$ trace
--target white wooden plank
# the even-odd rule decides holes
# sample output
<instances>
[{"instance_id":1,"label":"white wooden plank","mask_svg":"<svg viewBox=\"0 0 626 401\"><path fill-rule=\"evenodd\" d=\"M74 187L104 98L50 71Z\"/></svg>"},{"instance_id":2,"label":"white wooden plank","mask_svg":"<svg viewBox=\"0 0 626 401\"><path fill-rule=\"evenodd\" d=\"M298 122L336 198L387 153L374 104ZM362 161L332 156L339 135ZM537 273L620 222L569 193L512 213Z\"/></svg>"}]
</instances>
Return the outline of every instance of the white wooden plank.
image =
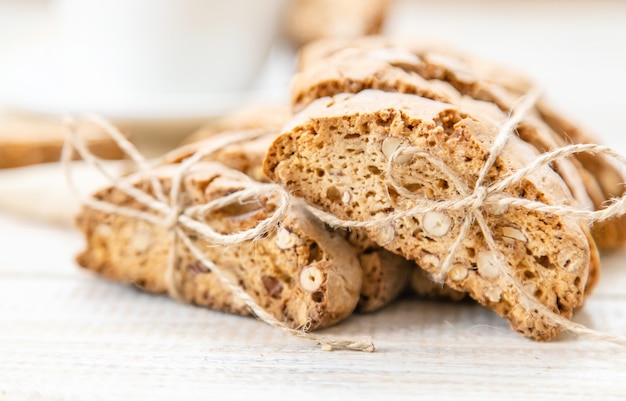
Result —
<instances>
[{"instance_id":1,"label":"white wooden plank","mask_svg":"<svg viewBox=\"0 0 626 401\"><path fill-rule=\"evenodd\" d=\"M501 397L564 396L575 398L597 395L617 396L625 391L626 353L615 346L574 339L567 336L556 342L540 344L521 338L490 311L473 304L455 304L408 300L396 304L379 313L355 317L328 332L344 336L373 335L378 347L375 354L320 351L309 342L288 337L252 319L226 315L176 303L170 300L85 276L72 278L44 279L4 278L0 281L0 390L15 395L28 389L27 396L39 394L64 399L90 397L98 399L141 398L163 399L183 394L189 399L199 399L217 393L221 399L239 399L265 395L310 399L322 397L354 396L365 399L379 399L381 394L408 399L420 394L437 394L451 398ZM626 300L601 297L587 303L584 316L598 329L626 333Z\"/></svg>"}]
</instances>

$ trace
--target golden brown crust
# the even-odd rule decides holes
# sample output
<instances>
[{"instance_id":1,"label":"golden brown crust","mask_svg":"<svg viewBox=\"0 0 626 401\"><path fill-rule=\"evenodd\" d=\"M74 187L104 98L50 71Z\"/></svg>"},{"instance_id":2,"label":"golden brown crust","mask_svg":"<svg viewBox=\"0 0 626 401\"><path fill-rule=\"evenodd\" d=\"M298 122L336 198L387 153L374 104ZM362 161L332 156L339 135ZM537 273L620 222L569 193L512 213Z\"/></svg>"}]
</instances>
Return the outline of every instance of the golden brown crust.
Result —
<instances>
[{"instance_id":1,"label":"golden brown crust","mask_svg":"<svg viewBox=\"0 0 626 401\"><path fill-rule=\"evenodd\" d=\"M279 320L295 328L305 326L313 329L334 324L350 315L358 303L362 277L362 273L356 255L340 236L328 231L295 202L278 229L262 239L253 242L230 246L215 246L193 232L186 231L189 237L205 256L226 272L251 295L254 300ZM166 291L165 273L169 250L173 245L166 229L147 222L85 207L76 222L88 241L86 248L77 258L80 265L115 281L134 284L149 291L161 293ZM206 270L180 241L176 244L176 277L186 301L224 311L243 314L250 312L212 272ZM203 204L217 197L249 187L253 182L241 174L217 164L198 164L184 181L183 193L184 207ZM269 195L260 197L259 201L225 208L206 216L206 222L219 232L230 233L250 228L271 214L276 206L276 199ZM96 194L95 198L120 206L125 206L140 210L144 207L115 188L108 188ZM164 166L155 170L167 192L171 183L172 166ZM136 187L147 190L149 186L147 179L129 177Z\"/></svg>"},{"instance_id":2,"label":"golden brown crust","mask_svg":"<svg viewBox=\"0 0 626 401\"><path fill-rule=\"evenodd\" d=\"M497 126L465 114L453 106L415 96L364 90L357 95L340 95L315 101L295 120L293 126L276 140L266 155L264 169L269 178L283 185L295 194L344 219L368 220L387 216L391 212L409 209L415 202L398 194L383 176L388 160L382 145L386 138L394 137L406 146L415 146L445 161L468 187L472 186L497 133ZM569 319L574 309L581 306L589 269L590 249L585 233L576 222L555 216L513 207L499 214L486 214L498 248L510 264L515 278L547 307ZM515 330L536 340L548 340L561 330L550 318L535 312L533 306L511 286L504 275L490 270L488 260L493 257L475 224L464 240L445 282L453 289L469 292L472 297L508 319ZM399 219L393 226L368 229L369 237L387 249L415 261L430 274L436 274L460 228L464 213L451 213L445 233L429 234L429 230L438 230L422 222L424 216ZM433 199L447 199L458 195L452 185L441 177L441 172L419 157L396 166L394 173L400 184L413 193ZM569 191L558 175L546 167L509 190L512 195L548 203L574 204ZM513 136L487 177L490 182L523 166L536 154L532 147ZM336 194L350 193L350 202L340 202Z\"/></svg>"},{"instance_id":3,"label":"golden brown crust","mask_svg":"<svg viewBox=\"0 0 626 401\"><path fill-rule=\"evenodd\" d=\"M337 234L347 239L349 244L356 250L364 276L358 308L359 312L371 312L379 309L396 299L406 289L413 267L413 263L380 247L356 230L352 231L337 230ZM242 172L254 179L262 182L268 180L262 170L262 163L267 150L278 134L271 132L251 141L229 145L205 157L204 161L215 161ZM180 162L205 147L211 145L214 141L244 132L240 130L219 133L215 133L210 138L184 146L170 153L163 158L162 162L166 164Z\"/></svg>"},{"instance_id":4,"label":"golden brown crust","mask_svg":"<svg viewBox=\"0 0 626 401\"><path fill-rule=\"evenodd\" d=\"M295 110L300 110L316 98L343 93L354 93L366 89L378 89L393 92L409 93L462 106L466 109L473 103L473 107L485 108L484 102L491 102L506 113L512 108L516 101L534 86L532 80L509 68L468 55L448 47L409 41L389 40L378 37L350 40L329 40L312 44L304 48L300 57L301 71L294 78L292 97ZM591 198L596 209L602 209L606 200L624 193L623 178L614 166L601 155L591 155L583 153L557 162L557 168L576 197L584 207ZM566 120L552 109L546 101L541 101L524 124L525 129L520 132L524 139L543 152L571 143L591 143L597 140ZM626 217L622 216L594 224L592 228L593 237L601 249L611 250L620 248L626 244L626 235L621 228L626 221ZM576 177L574 168L580 177Z\"/></svg>"}]
</instances>

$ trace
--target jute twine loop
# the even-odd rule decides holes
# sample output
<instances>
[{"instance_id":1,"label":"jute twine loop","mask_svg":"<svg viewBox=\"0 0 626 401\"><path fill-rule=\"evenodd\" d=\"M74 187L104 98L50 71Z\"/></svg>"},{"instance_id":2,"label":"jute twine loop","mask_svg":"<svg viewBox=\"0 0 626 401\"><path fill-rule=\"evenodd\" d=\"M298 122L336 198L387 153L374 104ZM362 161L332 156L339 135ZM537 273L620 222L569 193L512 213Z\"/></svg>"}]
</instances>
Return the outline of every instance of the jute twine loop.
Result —
<instances>
[{"instance_id":1,"label":"jute twine loop","mask_svg":"<svg viewBox=\"0 0 626 401\"><path fill-rule=\"evenodd\" d=\"M560 327L579 336L595 340L610 342L626 346L625 337L595 331L567 319L549 309L527 290L515 276L512 267L498 249L492 232L484 216L490 210L504 206L522 207L530 211L555 214L588 224L626 214L626 195L609 201L604 209L593 211L566 205L550 205L509 195L506 190L540 169L561 158L584 152L609 156L619 163L622 167L626 166L626 158L608 147L594 144L579 144L566 146L540 155L532 163L493 183L486 183L487 176L517 126L535 105L540 96L539 89L534 89L522 97L507 120L502 124L491 148L487 159L481 169L473 190L469 189L459 176L442 160L427 153L422 149L414 147L399 147L387 162L386 178L389 184L401 195L413 201L415 205L409 209L390 213L383 217L377 217L373 220L361 221L341 219L330 213L311 207L312 213L331 226L345 228L374 228L389 225L402 218L423 215L430 212L461 212L462 218L460 230L434 279L439 282L444 282L452 266L457 252L473 225L477 224L483 234L487 247L496 257L496 265L499 275L504 278L505 284L514 288L522 302ZM398 157L407 155L423 158L440 172L458 193L458 197L448 200L435 201L417 195L409 191L398 182L393 173Z\"/></svg>"},{"instance_id":2,"label":"jute twine loop","mask_svg":"<svg viewBox=\"0 0 626 401\"><path fill-rule=\"evenodd\" d=\"M143 156L114 126L98 116L88 115L83 119L99 125L131 159L137 169L137 177L148 178L151 188L151 192L140 190L130 183L111 174L106 169L105 162L92 154L87 148L76 122L71 117L65 120L69 133L62 152L62 161L69 188L80 198L83 204L96 210L146 221L167 228L171 245L168 254L165 280L168 292L173 298L185 302L181 287L176 277L176 247L180 240L207 271L211 271L232 293L234 297L243 301L257 318L274 327L297 337L315 341L325 350L348 350L373 352L375 348L371 338L347 339L310 333L308 324L300 329L291 328L266 311L237 283L221 268L208 259L190 238L186 230L201 236L210 243L222 245L235 245L262 238L277 227L288 211L291 196L278 185L256 183L245 189L211 201L206 204L184 208L180 201L183 181L190 169L204 157L229 145L253 139L266 133L261 131L249 131L216 140L180 163L172 179L169 197L165 193L159 180L150 164ZM276 193L279 202L274 213L250 229L228 234L222 234L215 231L205 219L207 215L226 206L251 200ZM148 209L144 211L112 204L83 195L75 185L71 173L73 151L78 152L82 159L108 179L113 186Z\"/></svg>"},{"instance_id":3,"label":"jute twine loop","mask_svg":"<svg viewBox=\"0 0 626 401\"><path fill-rule=\"evenodd\" d=\"M332 226L347 229L392 226L399 219L421 215L431 212L456 213L463 216L460 229L435 279L444 283L456 254L475 223L483 234L488 249L496 255L496 268L508 287L514 288L524 305L542 315L558 326L579 336L626 346L626 338L589 329L554 312L537 300L515 276L512 267L498 249L491 230L484 216L489 210L505 207L520 207L533 211L566 217L579 222L590 223L626 214L626 195L609 201L604 209L593 211L566 205L550 205L509 195L507 190L525 178L561 158L584 152L609 156L623 167L626 166L626 158L608 147L594 144L579 144L566 146L541 155L528 165L495 182L487 183L486 178L516 127L536 104L540 94L539 90L533 90L522 98L509 117L501 126L473 188L469 188L458 175L442 160L414 147L402 147L394 152L387 164L386 179L400 194L412 200L415 206L367 221L345 220L309 205L309 210L322 221ZM174 177L169 203L164 202L165 197L158 193L158 180L154 177L151 182L156 196L152 196L107 173L102 163L86 150L74 128L63 153L68 177L72 147L91 165L98 169L120 190L146 206L151 212L143 212L98 201L91 198L82 199L85 204L95 209L136 218L170 228L204 266L212 271L238 297L243 300L258 318L273 326L296 336L318 341L324 349L338 349L374 351L372 339L344 340L308 333L306 325L302 330L293 329L278 321L264 310L245 292L197 249L182 228L193 231L215 244L235 244L261 237L276 226L287 212L290 196L281 186L266 183L199 206L190 207L177 214L175 225L171 207L177 203L177 190L187 170L205 156L230 144L255 138L249 133L218 140L181 163L179 174ZM226 235L218 234L207 224L194 218L232 203L259 196L268 190L275 191L282 201L275 213L253 229ZM440 172L459 195L448 200L430 200L409 192L392 176L397 158L403 154L423 158ZM131 158L142 173L150 175L150 166L133 146L111 126L91 116L90 121L98 122ZM167 266L175 266L171 260Z\"/></svg>"}]
</instances>

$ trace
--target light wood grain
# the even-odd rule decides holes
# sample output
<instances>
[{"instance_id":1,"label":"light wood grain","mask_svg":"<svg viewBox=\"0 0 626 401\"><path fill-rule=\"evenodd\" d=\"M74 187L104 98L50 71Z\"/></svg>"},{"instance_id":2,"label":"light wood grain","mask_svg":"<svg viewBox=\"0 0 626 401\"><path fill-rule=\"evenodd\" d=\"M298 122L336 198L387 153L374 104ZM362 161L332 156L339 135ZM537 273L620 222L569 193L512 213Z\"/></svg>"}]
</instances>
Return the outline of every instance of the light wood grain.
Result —
<instances>
[{"instance_id":1,"label":"light wood grain","mask_svg":"<svg viewBox=\"0 0 626 401\"><path fill-rule=\"evenodd\" d=\"M516 399L538 397L584 399L601 393L605 397L619 397L626 392L626 350L613 345L586 341L563 335L555 342L543 344L523 339L510 330L505 322L488 310L472 303L456 304L407 299L378 313L356 316L327 332L343 336L372 335L378 350L373 354L320 351L313 343L289 337L251 318L237 317L177 303L169 299L104 281L71 265L71 252L81 246L81 240L74 231L40 227L8 216L0 216L4 244L0 283L0 399L118 400L125 399L206 399L211 395L228 400L259 398L335 399L354 396L363 399L415 399L425 395L451 399ZM605 276L596 292L576 316L576 320L598 330L626 334L626 270L623 265L626 253L605 258ZM23 244L35 239L42 244L28 253Z\"/></svg>"}]
</instances>

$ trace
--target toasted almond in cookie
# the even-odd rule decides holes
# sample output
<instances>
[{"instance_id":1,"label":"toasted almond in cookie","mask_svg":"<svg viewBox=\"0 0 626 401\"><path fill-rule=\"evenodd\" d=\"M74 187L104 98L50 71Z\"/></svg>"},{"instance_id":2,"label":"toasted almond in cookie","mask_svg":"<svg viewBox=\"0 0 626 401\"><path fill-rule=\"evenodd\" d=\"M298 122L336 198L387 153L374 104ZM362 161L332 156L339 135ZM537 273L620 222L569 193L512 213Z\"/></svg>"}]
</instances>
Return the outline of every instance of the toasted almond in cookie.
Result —
<instances>
[{"instance_id":1,"label":"toasted almond in cookie","mask_svg":"<svg viewBox=\"0 0 626 401\"><path fill-rule=\"evenodd\" d=\"M417 204L414 198L401 195L386 177L387 159L382 150L382 142L389 137L403 138L407 144L445 162L466 188L472 188L493 144L498 128L488 119L468 115L451 105L415 96L374 91L364 91L354 95L341 95L316 101L294 120L294 124L275 140L265 159L264 169L269 178L321 208L341 218L368 221L382 218L393 212L408 210ZM508 210L493 214L481 210L496 241L497 252L490 251L477 224L472 225L453 261L467 270L466 275L452 270L444 277L445 283L454 289L465 292L507 319L516 331L535 340L549 340L562 330L549 316L538 309L539 302L552 311L570 319L574 308L581 305L589 271L590 249L585 233L576 221L509 205ZM387 249L417 262L430 274L436 276L442 273L436 266L422 262L424 252L444 260L461 229L466 213L450 211L447 215L451 220L446 233L425 230L423 216L398 218L391 226L368 228L369 237ZM416 154L408 164L396 164L391 172L400 186L420 199L443 200L459 197L460 190L434 166ZM553 171L546 167L507 190L507 194L550 204L571 204L575 202L561 178ZM488 173L487 182L493 182L526 165L537 153L531 146L513 136ZM340 202L328 194L350 191L352 199L349 203ZM504 227L513 227L523 233L526 242L514 236ZM500 253L505 257L505 270L497 259ZM327 174L332 168L337 174Z\"/></svg>"},{"instance_id":2,"label":"toasted almond in cookie","mask_svg":"<svg viewBox=\"0 0 626 401\"><path fill-rule=\"evenodd\" d=\"M256 241L230 246L217 246L204 240L198 233L184 229L190 239L214 264L222 269L262 307L276 318L292 327L306 327L313 329L335 324L351 314L358 303L362 280L362 273L356 254L340 236L328 230L308 214L305 208L294 202L279 229ZM234 296L211 271L206 269L181 242L172 244L166 228L141 220L85 207L76 221L88 241L86 248L77 258L80 265L115 281L134 284L152 292L161 293L166 291L165 273L169 250L175 245L175 273L184 300L219 310L243 314L250 312L245 304ZM244 189L255 183L240 173L214 163L194 165L193 171L185 177L181 198L183 208L204 204L218 197ZM221 233L232 233L251 228L274 212L278 199L269 194L249 203L232 205L206 215L203 221ZM96 199L115 205L145 211L146 207L115 188L108 188L95 194ZM154 170L167 193L177 166L163 166ZM131 176L126 181L145 191L151 192L147 177ZM285 242L284 231L293 238Z\"/></svg>"}]
</instances>

